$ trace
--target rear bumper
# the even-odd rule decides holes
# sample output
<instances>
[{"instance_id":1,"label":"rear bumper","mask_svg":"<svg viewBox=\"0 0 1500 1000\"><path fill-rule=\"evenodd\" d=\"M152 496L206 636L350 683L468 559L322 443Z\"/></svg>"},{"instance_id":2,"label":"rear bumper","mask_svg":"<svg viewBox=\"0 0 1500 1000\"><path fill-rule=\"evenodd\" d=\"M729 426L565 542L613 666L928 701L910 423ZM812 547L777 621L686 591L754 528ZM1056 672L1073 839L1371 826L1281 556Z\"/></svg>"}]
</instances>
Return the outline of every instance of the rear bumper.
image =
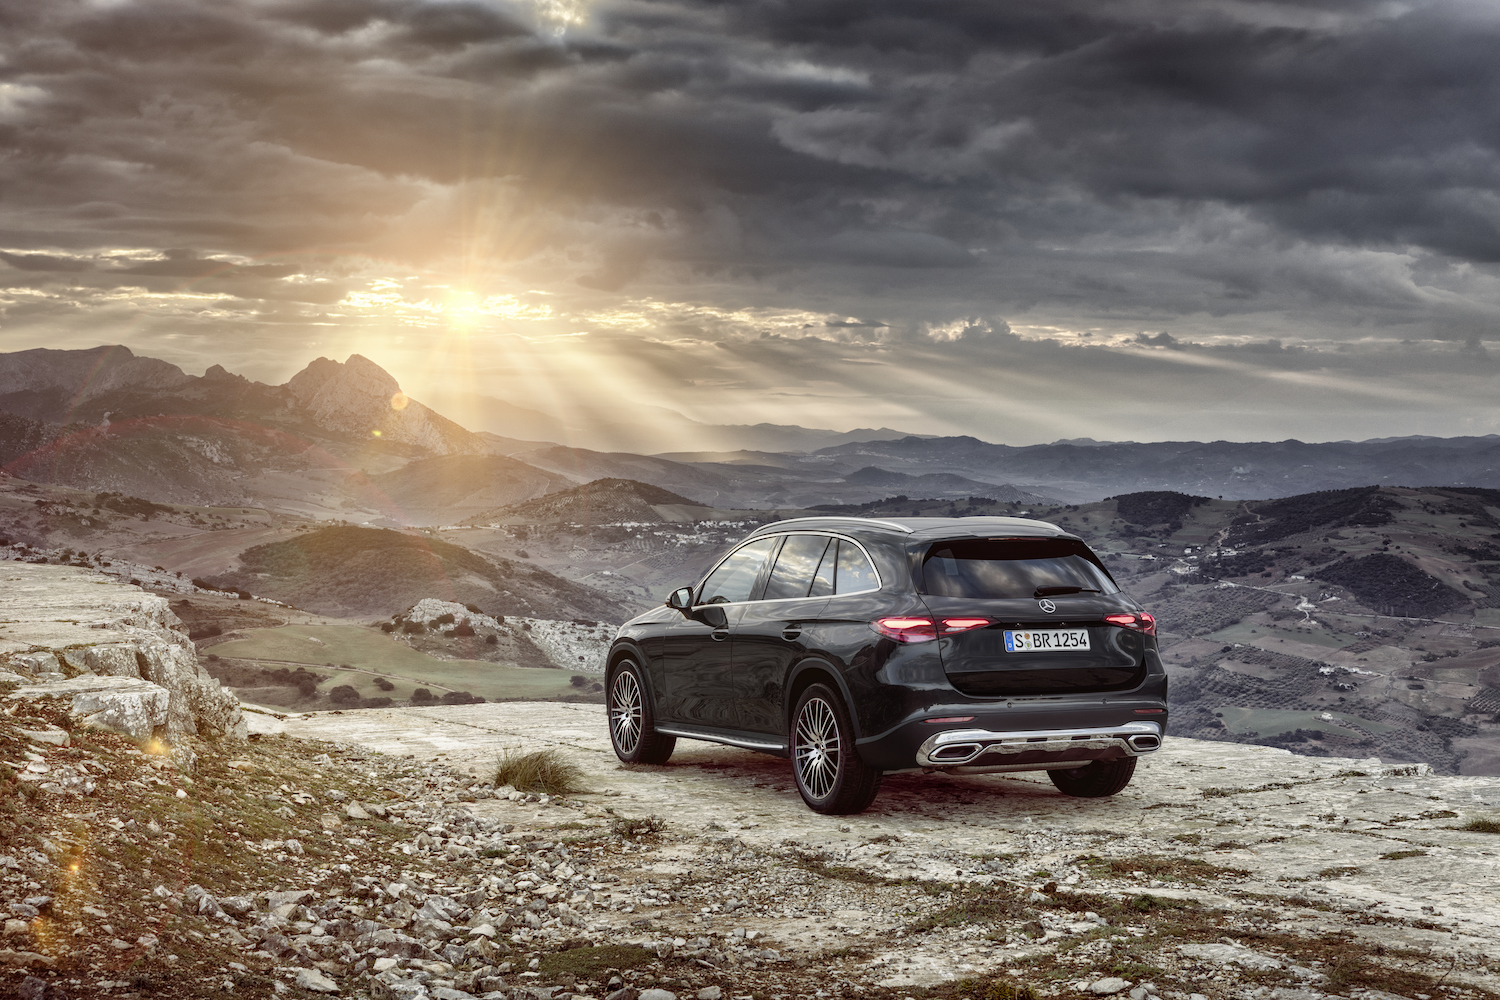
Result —
<instances>
[{"instance_id":1,"label":"rear bumper","mask_svg":"<svg viewBox=\"0 0 1500 1000\"><path fill-rule=\"evenodd\" d=\"M1008 769L1020 765L1049 765L1136 756L1158 750L1162 743L1162 728L1158 723L1142 721L1120 725L1043 731L998 732L981 729L949 730L935 734L923 742L916 751L916 765L924 768L981 767L1004 767Z\"/></svg>"},{"instance_id":2,"label":"rear bumper","mask_svg":"<svg viewBox=\"0 0 1500 1000\"><path fill-rule=\"evenodd\" d=\"M979 705L972 701L937 700L911 711L898 725L856 741L860 755L865 764L886 771L920 768L958 771L991 770L1040 770L1071 762L1073 766L1095 760L1111 760L1148 754L1160 747L1169 727L1165 690L1148 690L1103 696L1049 697Z\"/></svg>"}]
</instances>

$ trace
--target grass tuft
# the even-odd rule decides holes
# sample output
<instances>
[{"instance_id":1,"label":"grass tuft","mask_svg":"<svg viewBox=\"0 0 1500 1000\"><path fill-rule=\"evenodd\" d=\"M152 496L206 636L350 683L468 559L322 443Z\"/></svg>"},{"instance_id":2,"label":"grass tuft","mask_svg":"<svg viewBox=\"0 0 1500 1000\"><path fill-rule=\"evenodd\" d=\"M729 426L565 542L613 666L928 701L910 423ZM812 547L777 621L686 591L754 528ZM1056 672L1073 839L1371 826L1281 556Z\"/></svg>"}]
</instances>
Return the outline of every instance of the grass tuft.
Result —
<instances>
[{"instance_id":1,"label":"grass tuft","mask_svg":"<svg viewBox=\"0 0 1500 1000\"><path fill-rule=\"evenodd\" d=\"M1362 870L1358 867L1354 866L1336 866L1323 869L1318 872L1318 877L1328 879L1350 877L1360 874Z\"/></svg>"},{"instance_id":2,"label":"grass tuft","mask_svg":"<svg viewBox=\"0 0 1500 1000\"><path fill-rule=\"evenodd\" d=\"M1384 860L1396 860L1420 856L1427 856L1427 851L1419 849L1405 849L1385 853L1379 856Z\"/></svg>"},{"instance_id":3,"label":"grass tuft","mask_svg":"<svg viewBox=\"0 0 1500 1000\"><path fill-rule=\"evenodd\" d=\"M971 998L975 1000L1037 1000L1037 995L1029 985L1014 982L998 976L987 980L963 979L928 987L919 994L931 1000L947 997Z\"/></svg>"},{"instance_id":4,"label":"grass tuft","mask_svg":"<svg viewBox=\"0 0 1500 1000\"><path fill-rule=\"evenodd\" d=\"M562 795L582 790L582 770L566 760L557 749L548 749L524 753L507 750L500 760L495 777L495 785L509 785L522 792L538 792L553 795Z\"/></svg>"},{"instance_id":5,"label":"grass tuft","mask_svg":"<svg viewBox=\"0 0 1500 1000\"><path fill-rule=\"evenodd\" d=\"M579 977L596 977L615 969L626 970L646 967L657 959L656 953L644 948L625 945L606 945L573 948L541 956L538 970L544 976L551 977L569 974Z\"/></svg>"},{"instance_id":6,"label":"grass tuft","mask_svg":"<svg viewBox=\"0 0 1500 1000\"><path fill-rule=\"evenodd\" d=\"M1193 901L1167 897L1160 897L1147 893L1135 897L1127 904L1129 909L1139 912L1148 912L1159 909L1189 909L1198 905Z\"/></svg>"},{"instance_id":7,"label":"grass tuft","mask_svg":"<svg viewBox=\"0 0 1500 1000\"><path fill-rule=\"evenodd\" d=\"M634 839L658 835L665 827L665 823L660 817L653 816L644 818L615 817L611 822L611 832L626 839Z\"/></svg>"},{"instance_id":8,"label":"grass tuft","mask_svg":"<svg viewBox=\"0 0 1500 1000\"><path fill-rule=\"evenodd\" d=\"M1483 818L1472 820L1458 829L1467 832L1472 832L1492 834L1500 834L1500 820Z\"/></svg>"},{"instance_id":9,"label":"grass tuft","mask_svg":"<svg viewBox=\"0 0 1500 1000\"><path fill-rule=\"evenodd\" d=\"M906 930L915 933L925 932L938 928L953 927L977 923L989 923L1032 915L1030 910L1017 900L998 897L970 897L927 915L910 924Z\"/></svg>"}]
</instances>

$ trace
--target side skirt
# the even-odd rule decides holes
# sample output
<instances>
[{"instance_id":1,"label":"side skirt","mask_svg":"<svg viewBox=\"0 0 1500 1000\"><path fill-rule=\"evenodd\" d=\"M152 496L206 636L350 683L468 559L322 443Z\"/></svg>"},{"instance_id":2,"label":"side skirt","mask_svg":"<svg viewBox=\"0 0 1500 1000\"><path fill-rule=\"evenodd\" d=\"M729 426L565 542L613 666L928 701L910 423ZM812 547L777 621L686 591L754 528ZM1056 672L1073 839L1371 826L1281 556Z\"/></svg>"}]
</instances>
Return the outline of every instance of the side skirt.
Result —
<instances>
[{"instance_id":1,"label":"side skirt","mask_svg":"<svg viewBox=\"0 0 1500 1000\"><path fill-rule=\"evenodd\" d=\"M657 724L654 728L656 732L666 735L718 743L772 754L783 757L789 756L786 741L762 734L742 733L735 731L724 731L673 723L669 725Z\"/></svg>"}]
</instances>

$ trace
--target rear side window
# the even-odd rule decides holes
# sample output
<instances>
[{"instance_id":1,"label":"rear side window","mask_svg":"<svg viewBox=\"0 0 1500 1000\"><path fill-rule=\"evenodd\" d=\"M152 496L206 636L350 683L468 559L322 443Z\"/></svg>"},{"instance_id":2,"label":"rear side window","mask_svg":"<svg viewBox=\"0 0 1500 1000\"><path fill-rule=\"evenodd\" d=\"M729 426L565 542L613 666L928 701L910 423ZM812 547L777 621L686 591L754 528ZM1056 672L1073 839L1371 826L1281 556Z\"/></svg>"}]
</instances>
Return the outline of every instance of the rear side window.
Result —
<instances>
[{"instance_id":1,"label":"rear side window","mask_svg":"<svg viewBox=\"0 0 1500 1000\"><path fill-rule=\"evenodd\" d=\"M817 570L831 541L827 536L813 535L788 535L782 547L767 584L763 599L770 600L801 598L808 595Z\"/></svg>"},{"instance_id":2,"label":"rear side window","mask_svg":"<svg viewBox=\"0 0 1500 1000\"><path fill-rule=\"evenodd\" d=\"M762 571L778 540L774 537L755 540L743 546L728 557L714 570L705 582L699 593L697 604L737 603L749 600Z\"/></svg>"},{"instance_id":3,"label":"rear side window","mask_svg":"<svg viewBox=\"0 0 1500 1000\"><path fill-rule=\"evenodd\" d=\"M1083 542L1065 539L968 539L932 544L923 560L924 593L944 597L991 599L1035 598L1080 593L1115 593L1119 589Z\"/></svg>"},{"instance_id":4,"label":"rear side window","mask_svg":"<svg viewBox=\"0 0 1500 1000\"><path fill-rule=\"evenodd\" d=\"M838 566L835 594L844 594L874 590L879 587L879 580L875 570L865 553L855 544L842 539L839 543Z\"/></svg>"},{"instance_id":5,"label":"rear side window","mask_svg":"<svg viewBox=\"0 0 1500 1000\"><path fill-rule=\"evenodd\" d=\"M835 540L826 550L814 578L809 596L815 597L854 593L875 590L880 586L879 577L863 550L853 542L846 540Z\"/></svg>"}]
</instances>

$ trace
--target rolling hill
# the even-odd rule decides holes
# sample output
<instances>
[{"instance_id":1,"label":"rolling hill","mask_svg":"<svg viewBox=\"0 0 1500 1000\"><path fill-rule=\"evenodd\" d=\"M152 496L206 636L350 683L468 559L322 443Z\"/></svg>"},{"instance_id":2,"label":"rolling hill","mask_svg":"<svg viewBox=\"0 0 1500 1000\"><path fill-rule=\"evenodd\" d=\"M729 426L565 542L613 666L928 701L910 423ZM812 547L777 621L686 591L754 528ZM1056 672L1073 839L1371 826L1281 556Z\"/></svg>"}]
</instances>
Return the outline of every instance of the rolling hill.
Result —
<instances>
[{"instance_id":1,"label":"rolling hill","mask_svg":"<svg viewBox=\"0 0 1500 1000\"><path fill-rule=\"evenodd\" d=\"M486 512L469 519L473 524L541 524L546 523L589 524L648 523L682 519L666 516L658 507L674 507L701 508L706 515L709 511L705 505L658 487L628 479L599 479L580 486Z\"/></svg>"},{"instance_id":2,"label":"rolling hill","mask_svg":"<svg viewBox=\"0 0 1500 1000\"><path fill-rule=\"evenodd\" d=\"M244 589L329 616L391 615L429 597L481 607L487 614L622 621L634 612L611 597L526 563L480 556L470 550L430 537L384 529L343 526L314 530L294 538L251 547L240 554L240 567L209 582Z\"/></svg>"}]
</instances>

